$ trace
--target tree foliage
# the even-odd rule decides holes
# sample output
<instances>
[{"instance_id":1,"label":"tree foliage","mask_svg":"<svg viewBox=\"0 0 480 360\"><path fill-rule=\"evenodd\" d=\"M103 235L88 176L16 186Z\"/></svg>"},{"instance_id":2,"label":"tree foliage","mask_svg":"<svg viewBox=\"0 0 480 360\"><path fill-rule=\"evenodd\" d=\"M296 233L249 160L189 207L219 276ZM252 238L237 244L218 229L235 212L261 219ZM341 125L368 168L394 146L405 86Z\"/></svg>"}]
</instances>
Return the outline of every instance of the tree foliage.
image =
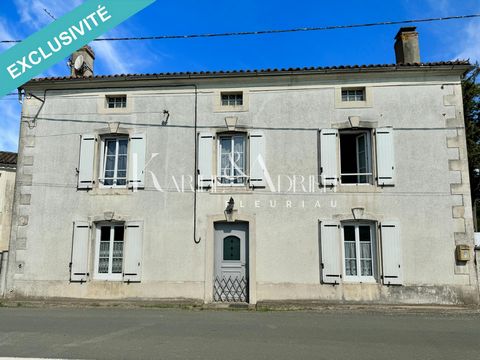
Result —
<instances>
[{"instance_id":1,"label":"tree foliage","mask_svg":"<svg viewBox=\"0 0 480 360\"><path fill-rule=\"evenodd\" d=\"M470 173L470 181L472 201L473 203L476 199L480 199L480 83L477 82L480 72L480 65L477 63L474 68L465 78L462 84L463 92L464 110L466 133L468 154L468 158Z\"/></svg>"}]
</instances>

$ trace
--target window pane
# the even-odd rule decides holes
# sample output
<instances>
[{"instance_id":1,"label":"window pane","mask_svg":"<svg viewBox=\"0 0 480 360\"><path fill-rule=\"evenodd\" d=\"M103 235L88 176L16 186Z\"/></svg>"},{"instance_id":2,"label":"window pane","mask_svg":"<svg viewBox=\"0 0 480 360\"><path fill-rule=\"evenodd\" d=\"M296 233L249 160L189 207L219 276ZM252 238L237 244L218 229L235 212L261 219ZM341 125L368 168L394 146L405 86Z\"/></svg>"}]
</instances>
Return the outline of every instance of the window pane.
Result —
<instances>
[{"instance_id":1,"label":"window pane","mask_svg":"<svg viewBox=\"0 0 480 360\"><path fill-rule=\"evenodd\" d=\"M362 259L370 259L371 257L371 243L369 242L361 242L360 245L360 255Z\"/></svg>"},{"instance_id":2,"label":"window pane","mask_svg":"<svg viewBox=\"0 0 480 360\"><path fill-rule=\"evenodd\" d=\"M115 226L114 229L114 241L123 241L124 237L124 226Z\"/></svg>"},{"instance_id":3,"label":"window pane","mask_svg":"<svg viewBox=\"0 0 480 360\"><path fill-rule=\"evenodd\" d=\"M371 241L371 227L369 226L359 226L359 231L360 241Z\"/></svg>"},{"instance_id":4,"label":"window pane","mask_svg":"<svg viewBox=\"0 0 480 360\"><path fill-rule=\"evenodd\" d=\"M357 274L356 263L356 259L345 259L345 271L347 276L356 276Z\"/></svg>"},{"instance_id":5,"label":"window pane","mask_svg":"<svg viewBox=\"0 0 480 360\"><path fill-rule=\"evenodd\" d=\"M235 260L239 261L240 259L240 240L238 237L234 236L229 236L225 238L224 237L223 246L223 260Z\"/></svg>"},{"instance_id":6,"label":"window pane","mask_svg":"<svg viewBox=\"0 0 480 360\"><path fill-rule=\"evenodd\" d=\"M119 145L119 155L126 155L127 153L128 140L124 139L118 141Z\"/></svg>"},{"instance_id":7,"label":"window pane","mask_svg":"<svg viewBox=\"0 0 480 360\"><path fill-rule=\"evenodd\" d=\"M106 165L105 167L106 171L113 171L115 166L115 156L113 156L107 155L106 161Z\"/></svg>"},{"instance_id":8,"label":"window pane","mask_svg":"<svg viewBox=\"0 0 480 360\"><path fill-rule=\"evenodd\" d=\"M127 168L127 156L125 155L121 155L118 157L118 161L117 168L119 171L126 170Z\"/></svg>"},{"instance_id":9,"label":"window pane","mask_svg":"<svg viewBox=\"0 0 480 360\"><path fill-rule=\"evenodd\" d=\"M355 259L356 257L356 246L355 242L345 242L345 257L351 259Z\"/></svg>"},{"instance_id":10,"label":"window pane","mask_svg":"<svg viewBox=\"0 0 480 360\"><path fill-rule=\"evenodd\" d=\"M106 141L107 155L115 155L116 151L116 141L114 140L108 140Z\"/></svg>"},{"instance_id":11,"label":"window pane","mask_svg":"<svg viewBox=\"0 0 480 360\"><path fill-rule=\"evenodd\" d=\"M101 227L100 236L100 240L103 241L109 241L110 239L110 227L108 226L103 226Z\"/></svg>"},{"instance_id":12,"label":"window pane","mask_svg":"<svg viewBox=\"0 0 480 360\"><path fill-rule=\"evenodd\" d=\"M109 259L107 258L99 258L99 267L98 272L101 273L108 273L108 269Z\"/></svg>"},{"instance_id":13,"label":"window pane","mask_svg":"<svg viewBox=\"0 0 480 360\"><path fill-rule=\"evenodd\" d=\"M372 261L370 260L361 260L361 275L364 276L371 276L373 275L372 268Z\"/></svg>"},{"instance_id":14,"label":"window pane","mask_svg":"<svg viewBox=\"0 0 480 360\"><path fill-rule=\"evenodd\" d=\"M356 227L348 225L350 226L345 226L343 227L344 233L344 240L347 241L355 241L355 228Z\"/></svg>"}]
</instances>

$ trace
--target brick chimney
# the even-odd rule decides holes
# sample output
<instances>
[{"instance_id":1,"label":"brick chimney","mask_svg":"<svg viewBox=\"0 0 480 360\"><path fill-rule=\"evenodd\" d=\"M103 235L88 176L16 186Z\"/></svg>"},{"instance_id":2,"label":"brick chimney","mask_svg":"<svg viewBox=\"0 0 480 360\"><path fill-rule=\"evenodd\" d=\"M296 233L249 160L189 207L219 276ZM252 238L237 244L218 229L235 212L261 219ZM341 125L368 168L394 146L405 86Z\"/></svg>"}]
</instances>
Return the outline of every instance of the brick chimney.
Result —
<instances>
[{"instance_id":1,"label":"brick chimney","mask_svg":"<svg viewBox=\"0 0 480 360\"><path fill-rule=\"evenodd\" d=\"M90 46L86 45L81 48L73 53L70 60L71 74L72 77L88 77L94 75L94 66L95 54L93 50ZM75 66L75 62L79 56L83 56L83 64L80 68L76 69Z\"/></svg>"},{"instance_id":2,"label":"brick chimney","mask_svg":"<svg viewBox=\"0 0 480 360\"><path fill-rule=\"evenodd\" d=\"M394 48L395 48L396 62L397 64L401 64L420 63L420 57L419 42L418 38L419 34L416 30L416 27L402 27L397 34L395 38L396 42Z\"/></svg>"}]
</instances>

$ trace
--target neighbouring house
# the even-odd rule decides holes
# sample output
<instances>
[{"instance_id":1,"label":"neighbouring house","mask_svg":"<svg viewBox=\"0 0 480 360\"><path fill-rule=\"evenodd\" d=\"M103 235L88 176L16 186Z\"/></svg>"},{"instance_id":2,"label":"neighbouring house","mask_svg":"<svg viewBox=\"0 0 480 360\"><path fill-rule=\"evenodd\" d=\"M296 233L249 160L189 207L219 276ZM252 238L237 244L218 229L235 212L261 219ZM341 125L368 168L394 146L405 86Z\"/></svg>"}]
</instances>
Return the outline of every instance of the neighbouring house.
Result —
<instances>
[{"instance_id":1,"label":"neighbouring house","mask_svg":"<svg viewBox=\"0 0 480 360\"><path fill-rule=\"evenodd\" d=\"M3 293L6 277L8 253L11 225L14 194L15 178L17 159L17 153L0 151L0 297Z\"/></svg>"},{"instance_id":2,"label":"neighbouring house","mask_svg":"<svg viewBox=\"0 0 480 360\"><path fill-rule=\"evenodd\" d=\"M206 302L247 302L309 300L398 303L472 304L480 301L474 257L473 225L462 101L461 78L472 68L467 61L421 63L416 28L402 28L395 39L396 64L232 71L110 75L93 76L94 52L87 46L72 54L72 76L34 79L23 86L24 97L19 147L18 171L7 281L8 297L47 297L105 299L194 299Z\"/></svg>"}]
</instances>

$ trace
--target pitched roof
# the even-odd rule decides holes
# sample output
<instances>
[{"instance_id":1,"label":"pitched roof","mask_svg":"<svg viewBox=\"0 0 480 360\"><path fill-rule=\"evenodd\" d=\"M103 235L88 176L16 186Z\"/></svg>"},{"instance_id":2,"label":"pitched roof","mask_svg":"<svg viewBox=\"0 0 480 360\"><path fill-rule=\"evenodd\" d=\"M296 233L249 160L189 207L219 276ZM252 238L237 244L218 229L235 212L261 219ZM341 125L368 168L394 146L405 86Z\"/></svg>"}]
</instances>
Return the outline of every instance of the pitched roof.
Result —
<instances>
[{"instance_id":1,"label":"pitched roof","mask_svg":"<svg viewBox=\"0 0 480 360\"><path fill-rule=\"evenodd\" d=\"M17 153L0 151L0 167L11 168L16 168L17 160Z\"/></svg>"},{"instance_id":2,"label":"pitched roof","mask_svg":"<svg viewBox=\"0 0 480 360\"><path fill-rule=\"evenodd\" d=\"M309 67L283 68L279 69L275 68L243 70L233 70L182 72L143 73L104 75L99 75L87 77L70 77L72 76L35 78L30 81L30 84L39 82L58 81L68 81L91 80L105 79L126 78L146 79L153 78L180 78L184 77L193 78L204 78L221 76L224 77L233 76L231 77L241 76L286 74L285 75L296 73L331 73L352 72L359 71L363 72L374 71L380 71L417 69L446 68L458 66L467 67L471 66L468 60L456 60L454 61L432 62L422 63L400 64L380 64L358 65L325 66Z\"/></svg>"}]
</instances>

